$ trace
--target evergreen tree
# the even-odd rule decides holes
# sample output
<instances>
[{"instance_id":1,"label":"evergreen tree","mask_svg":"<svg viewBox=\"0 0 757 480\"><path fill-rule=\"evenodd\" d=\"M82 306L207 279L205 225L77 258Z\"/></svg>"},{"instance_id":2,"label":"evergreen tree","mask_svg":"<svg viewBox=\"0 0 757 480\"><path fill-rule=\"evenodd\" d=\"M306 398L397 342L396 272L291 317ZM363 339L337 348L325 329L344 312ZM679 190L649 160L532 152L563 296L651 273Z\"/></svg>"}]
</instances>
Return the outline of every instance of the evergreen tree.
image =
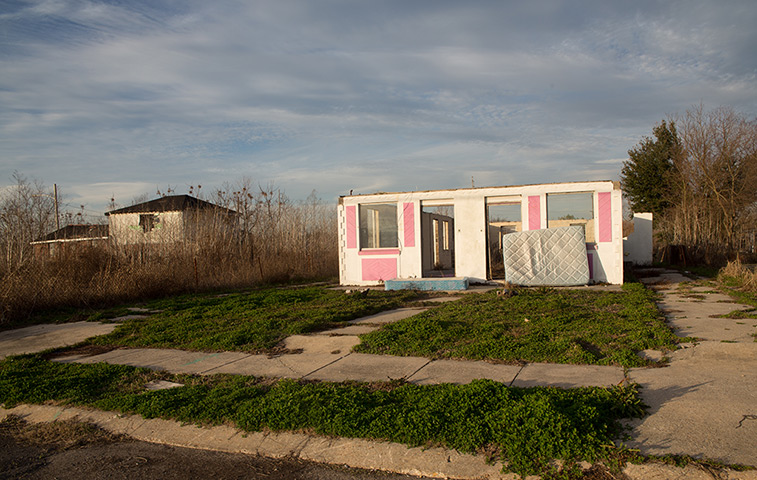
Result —
<instances>
[{"instance_id":1,"label":"evergreen tree","mask_svg":"<svg viewBox=\"0 0 757 480\"><path fill-rule=\"evenodd\" d=\"M653 128L654 138L644 137L637 146L628 151L629 159L625 161L621 171L621 182L624 192L627 196L632 210L636 212L653 212L656 216L662 214L670 205L670 172L673 167L673 159L681 149L674 122L668 125L664 119L660 124Z\"/></svg>"}]
</instances>

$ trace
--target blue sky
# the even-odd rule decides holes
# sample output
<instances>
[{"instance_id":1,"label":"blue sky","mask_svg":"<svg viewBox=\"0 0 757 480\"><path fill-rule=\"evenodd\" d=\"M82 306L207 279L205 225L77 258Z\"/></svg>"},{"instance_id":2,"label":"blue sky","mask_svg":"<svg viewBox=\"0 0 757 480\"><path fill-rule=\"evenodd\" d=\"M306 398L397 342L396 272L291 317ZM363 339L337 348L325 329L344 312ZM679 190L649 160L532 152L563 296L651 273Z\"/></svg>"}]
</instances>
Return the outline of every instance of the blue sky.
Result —
<instances>
[{"instance_id":1,"label":"blue sky","mask_svg":"<svg viewBox=\"0 0 757 480\"><path fill-rule=\"evenodd\" d=\"M14 170L59 187L70 205L102 213L112 195L120 205L169 187L186 194L190 185L202 184L204 192L245 177L263 185L273 183L294 199L305 198L314 188L323 200L332 201L340 194L442 188L483 186L606 179L616 180L628 151L662 119L700 103L709 108L727 104L751 118L757 115L757 5L753 0L675 1L482 1L404 0L146 1L0 0L0 187L10 184Z\"/></svg>"}]
</instances>

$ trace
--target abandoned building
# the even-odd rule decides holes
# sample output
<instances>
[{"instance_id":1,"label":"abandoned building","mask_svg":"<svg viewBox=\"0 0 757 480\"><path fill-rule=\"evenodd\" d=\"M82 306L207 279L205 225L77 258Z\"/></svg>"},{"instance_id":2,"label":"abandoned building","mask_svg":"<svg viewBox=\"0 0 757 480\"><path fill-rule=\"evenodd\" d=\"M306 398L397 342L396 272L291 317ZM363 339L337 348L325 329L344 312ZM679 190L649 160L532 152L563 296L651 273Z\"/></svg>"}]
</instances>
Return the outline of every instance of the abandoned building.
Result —
<instances>
[{"instance_id":1,"label":"abandoned building","mask_svg":"<svg viewBox=\"0 0 757 480\"><path fill-rule=\"evenodd\" d=\"M622 284L624 261L646 262L651 259L651 216L639 216L640 225L636 237L649 236L649 244L635 242L626 248L633 253L633 259L624 253L622 193L618 182L606 181L583 182L352 195L340 197L338 210L340 281L342 285L367 286L402 280L419 283L424 279L443 278L464 278L466 282L481 283L493 280L509 280L515 273L516 262L507 270L508 261L517 262L531 272L539 265L555 264L572 274L574 270L585 270L582 279L567 282ZM564 250L555 250L547 234L563 249L566 235L573 237L571 250L576 267L566 263ZM517 255L508 255L505 246L520 238L529 244L512 244ZM547 276L556 270L547 265ZM559 278L554 284L565 284ZM551 284L549 278L542 283ZM535 235L534 231L546 230Z\"/></svg>"},{"instance_id":2,"label":"abandoned building","mask_svg":"<svg viewBox=\"0 0 757 480\"><path fill-rule=\"evenodd\" d=\"M45 258L61 254L82 247L100 245L108 241L108 225L90 224L73 224L62 227L31 243L35 255L39 258Z\"/></svg>"},{"instance_id":3,"label":"abandoned building","mask_svg":"<svg viewBox=\"0 0 757 480\"><path fill-rule=\"evenodd\" d=\"M209 232L217 232L224 229L233 229L236 221L236 212L188 195L172 195L114 210L104 213L109 219L111 241L118 245L167 243L194 241Z\"/></svg>"}]
</instances>

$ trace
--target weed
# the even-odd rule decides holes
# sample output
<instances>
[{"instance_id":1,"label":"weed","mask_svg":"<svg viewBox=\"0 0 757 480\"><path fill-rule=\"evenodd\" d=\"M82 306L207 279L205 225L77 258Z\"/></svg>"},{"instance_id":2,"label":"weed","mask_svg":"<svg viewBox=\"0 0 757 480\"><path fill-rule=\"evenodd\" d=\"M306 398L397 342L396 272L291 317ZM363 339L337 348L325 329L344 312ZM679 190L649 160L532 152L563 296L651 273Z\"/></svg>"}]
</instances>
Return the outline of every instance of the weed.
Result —
<instances>
[{"instance_id":1,"label":"weed","mask_svg":"<svg viewBox=\"0 0 757 480\"><path fill-rule=\"evenodd\" d=\"M304 287L287 289L273 288L226 295L185 295L146 303L148 308L161 311L145 319L134 319L123 322L112 333L91 340L90 344L170 348L212 351L224 350L257 352L270 351L286 336L307 333L337 326L348 320L394 308L425 297L424 293L408 291L387 292L370 290L360 295L351 295L321 287Z\"/></svg>"},{"instance_id":2,"label":"weed","mask_svg":"<svg viewBox=\"0 0 757 480\"><path fill-rule=\"evenodd\" d=\"M465 452L495 451L511 470L522 475L553 472L551 459L563 459L569 467L581 460L594 461L609 457L608 445L623 429L619 419L643 415L644 409L634 386L598 387L569 389L547 388L514 388L489 380L478 380L466 385L449 384L422 386L396 381L385 385L353 383L302 382L293 380L261 381L252 377L222 375L206 377L166 374L128 366L64 364L49 362L36 355L9 357L0 363L0 402L9 407L19 403L57 402L198 424L230 424L247 431L273 430L306 431L328 436L380 439L416 446L439 445ZM160 377L185 385L168 390L146 391L136 387Z\"/></svg>"},{"instance_id":3,"label":"weed","mask_svg":"<svg viewBox=\"0 0 757 480\"><path fill-rule=\"evenodd\" d=\"M443 305L361 336L361 343L354 350L367 353L422 356L433 358L460 358L510 363L533 362L642 366L652 363L639 357L636 352L647 349L675 349L679 341L666 325L655 304L655 294L637 283L624 285L623 291L616 292L558 289L522 289L518 295L506 298L495 293L471 294L454 303Z\"/></svg>"}]
</instances>

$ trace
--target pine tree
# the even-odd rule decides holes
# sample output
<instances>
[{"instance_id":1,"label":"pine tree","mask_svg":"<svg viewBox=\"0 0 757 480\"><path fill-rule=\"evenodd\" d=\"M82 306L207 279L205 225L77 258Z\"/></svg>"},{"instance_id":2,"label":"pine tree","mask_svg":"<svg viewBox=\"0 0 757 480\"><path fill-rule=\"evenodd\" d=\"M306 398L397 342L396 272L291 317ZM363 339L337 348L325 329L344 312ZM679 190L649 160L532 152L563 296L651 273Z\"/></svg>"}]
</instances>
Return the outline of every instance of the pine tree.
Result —
<instances>
[{"instance_id":1,"label":"pine tree","mask_svg":"<svg viewBox=\"0 0 757 480\"><path fill-rule=\"evenodd\" d=\"M621 171L621 182L624 192L627 196L632 210L636 212L653 212L656 216L662 214L670 205L670 172L673 167L673 159L681 149L674 122L668 125L664 119L660 124L653 128L654 138L644 137L637 146L628 151L629 159L625 161Z\"/></svg>"}]
</instances>

